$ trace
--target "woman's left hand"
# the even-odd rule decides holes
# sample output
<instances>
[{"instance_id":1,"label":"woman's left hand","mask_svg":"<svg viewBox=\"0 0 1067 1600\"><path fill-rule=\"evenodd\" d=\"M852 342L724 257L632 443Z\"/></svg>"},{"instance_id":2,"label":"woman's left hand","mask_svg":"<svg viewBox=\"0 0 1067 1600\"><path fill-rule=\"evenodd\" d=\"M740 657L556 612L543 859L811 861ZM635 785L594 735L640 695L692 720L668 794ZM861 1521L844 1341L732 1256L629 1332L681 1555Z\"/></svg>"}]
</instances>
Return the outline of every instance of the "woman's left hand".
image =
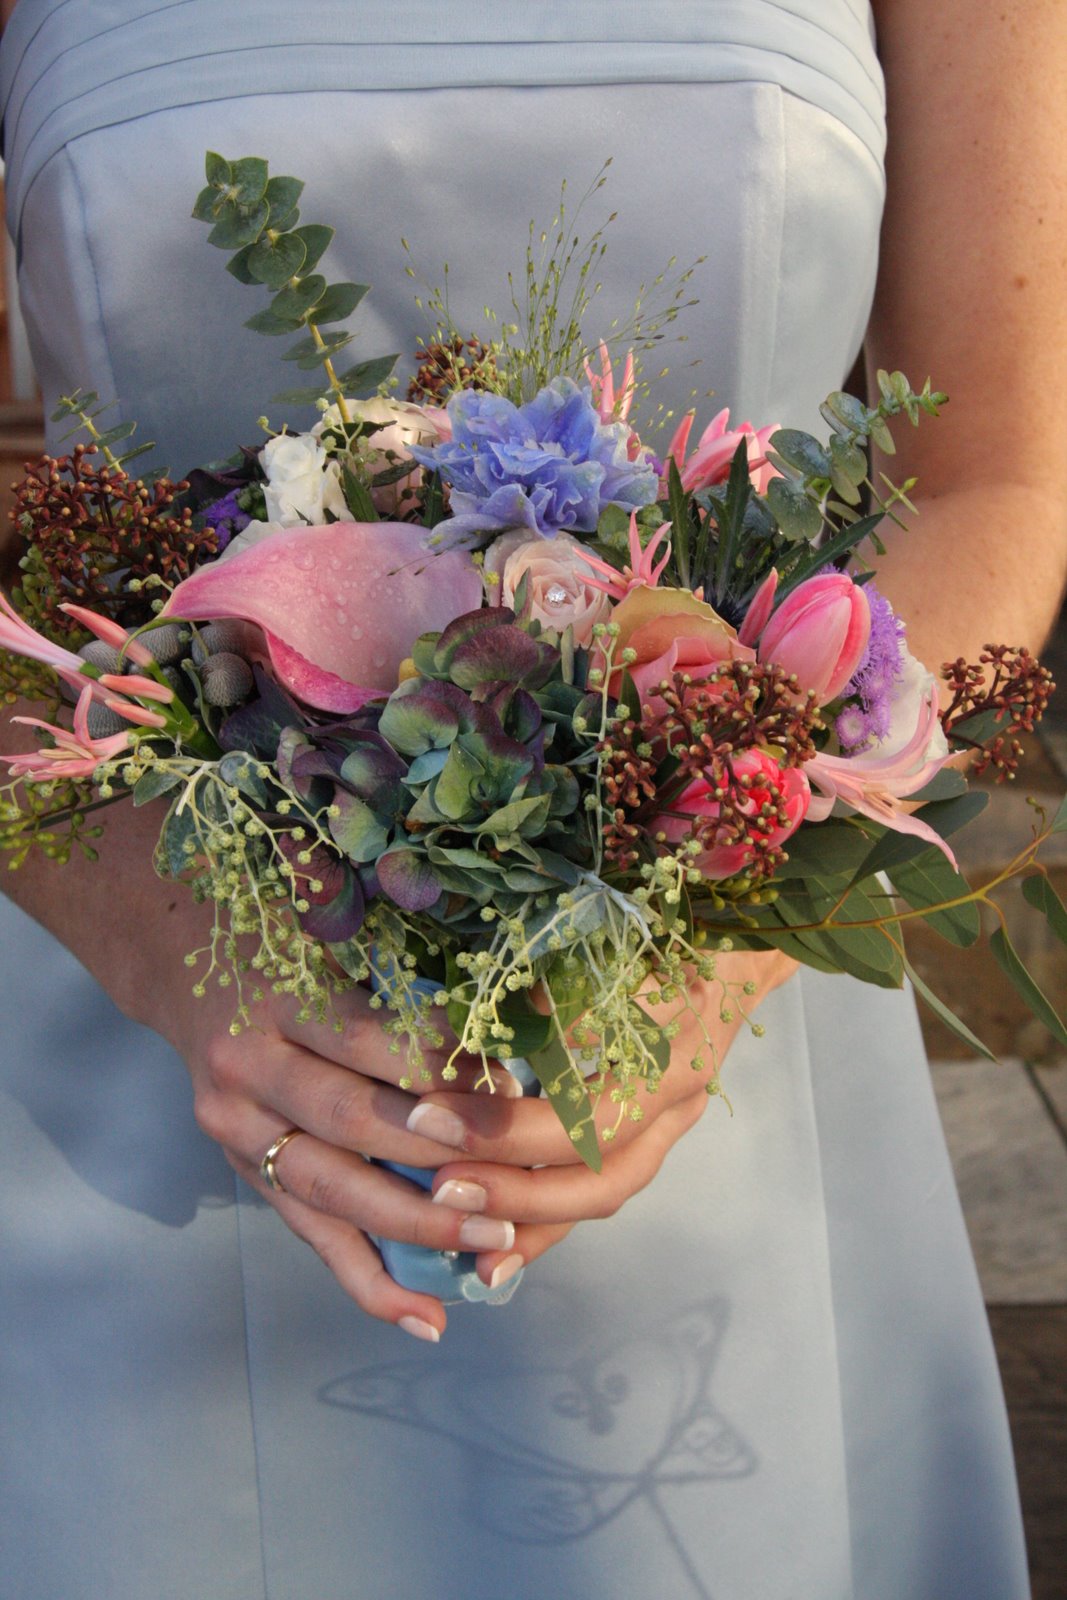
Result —
<instances>
[{"instance_id":1,"label":"woman's left hand","mask_svg":"<svg viewBox=\"0 0 1067 1600\"><path fill-rule=\"evenodd\" d=\"M797 963L777 952L736 952L716 957L718 972L737 996L724 1004L731 1020L721 1019L724 1002L720 985L694 980L689 992L715 1045L717 1064L695 1072L689 1064L697 1053L709 1058L697 1017L683 1007L657 1007L654 1016L662 1023L677 1015L681 1027L672 1047L672 1064L655 1093L638 1090L641 1120L624 1117L612 1142L600 1144L604 1154L601 1173L592 1172L582 1161L546 1099L505 1100L502 1096L455 1096L434 1092L419 1101L408 1127L443 1143L457 1144L465 1154L438 1170L432 1188L436 1202L515 1221L515 1242L511 1250L479 1254L478 1273L487 1284L505 1263L504 1279L566 1236L577 1221L612 1216L655 1176L673 1145L700 1119L708 1103L707 1086L721 1067L735 1035L765 996L794 973ZM605 1093L595 1119L600 1132L616 1123L619 1109ZM757 987L750 997L739 991L748 981Z\"/></svg>"}]
</instances>

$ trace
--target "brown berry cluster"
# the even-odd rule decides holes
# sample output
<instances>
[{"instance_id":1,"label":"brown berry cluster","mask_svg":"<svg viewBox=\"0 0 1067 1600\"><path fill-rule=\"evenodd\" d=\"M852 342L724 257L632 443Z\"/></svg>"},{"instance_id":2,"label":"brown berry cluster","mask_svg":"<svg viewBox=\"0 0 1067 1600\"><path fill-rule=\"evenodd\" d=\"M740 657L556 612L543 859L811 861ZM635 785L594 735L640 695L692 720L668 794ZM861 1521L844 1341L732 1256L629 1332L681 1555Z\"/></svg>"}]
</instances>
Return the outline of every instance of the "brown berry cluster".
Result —
<instances>
[{"instance_id":1,"label":"brown berry cluster","mask_svg":"<svg viewBox=\"0 0 1067 1600\"><path fill-rule=\"evenodd\" d=\"M950 703L941 712L942 726L953 748L979 752L971 770L976 777L992 768L997 782L1014 778L1023 749L1018 734L1031 734L1046 709L1056 686L1051 674L1026 648L987 644L976 664L968 664L962 657L943 665L942 675L951 693ZM967 719L992 711L1007 719L984 737L967 736ZM987 683L987 668L992 668L992 675Z\"/></svg>"},{"instance_id":2,"label":"brown berry cluster","mask_svg":"<svg viewBox=\"0 0 1067 1600\"><path fill-rule=\"evenodd\" d=\"M27 547L21 562L22 575L19 598L24 613L45 633L65 641L82 630L58 608L64 601L86 606L131 628L150 619L153 591L129 592L129 582L156 575L170 585L180 582L204 558L216 553L216 531L194 529L191 512L174 504L187 485L161 477L149 484L102 460L94 446L77 445L70 455L27 463L27 477L15 488L15 507L10 516Z\"/></svg>"},{"instance_id":3,"label":"brown berry cluster","mask_svg":"<svg viewBox=\"0 0 1067 1600\"><path fill-rule=\"evenodd\" d=\"M475 337L464 340L456 334L450 340L434 342L419 347L415 353L419 365L407 391L407 399L412 402L444 405L452 393L464 389L484 389L492 386L495 375L495 363L491 350Z\"/></svg>"},{"instance_id":4,"label":"brown berry cluster","mask_svg":"<svg viewBox=\"0 0 1067 1600\"><path fill-rule=\"evenodd\" d=\"M695 779L709 783L719 810L714 818L693 819L691 834L701 849L743 843L752 858L745 874L749 879L771 877L784 856L781 847L769 841L786 821L784 797L772 779L762 775L757 782L734 771L734 758L752 748L769 750L780 768L797 767L815 755L814 732L820 725L814 695L800 697L795 680L773 664L733 662L721 664L707 680L695 683L688 674L677 672L657 688L652 702L643 706L641 724L631 719L613 724L601 745L602 777L609 816L605 825L605 855L620 871L634 867L640 860L642 837L649 838L651 824Z\"/></svg>"}]
</instances>

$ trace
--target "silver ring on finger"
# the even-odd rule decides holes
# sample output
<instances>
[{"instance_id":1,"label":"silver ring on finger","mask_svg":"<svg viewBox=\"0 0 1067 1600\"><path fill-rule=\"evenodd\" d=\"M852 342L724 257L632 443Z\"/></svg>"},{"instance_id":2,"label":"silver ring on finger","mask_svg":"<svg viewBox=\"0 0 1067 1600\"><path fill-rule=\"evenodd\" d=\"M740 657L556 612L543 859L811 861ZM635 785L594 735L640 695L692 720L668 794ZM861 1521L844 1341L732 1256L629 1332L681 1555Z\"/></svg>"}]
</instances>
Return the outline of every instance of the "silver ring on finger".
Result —
<instances>
[{"instance_id":1,"label":"silver ring on finger","mask_svg":"<svg viewBox=\"0 0 1067 1600\"><path fill-rule=\"evenodd\" d=\"M291 1140L304 1131L295 1127L290 1129L273 1142L264 1155L259 1166L260 1176L274 1192L285 1194L289 1192L281 1180L276 1169L277 1159L283 1149Z\"/></svg>"}]
</instances>

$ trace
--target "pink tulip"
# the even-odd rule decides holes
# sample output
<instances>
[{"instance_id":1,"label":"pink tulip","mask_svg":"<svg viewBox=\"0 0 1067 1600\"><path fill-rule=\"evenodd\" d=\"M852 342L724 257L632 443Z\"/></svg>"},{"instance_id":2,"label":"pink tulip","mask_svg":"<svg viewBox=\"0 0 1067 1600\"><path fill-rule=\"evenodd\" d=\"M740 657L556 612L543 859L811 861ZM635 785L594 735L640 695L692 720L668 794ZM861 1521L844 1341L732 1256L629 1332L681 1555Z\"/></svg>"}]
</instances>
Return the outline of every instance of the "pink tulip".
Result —
<instances>
[{"instance_id":1,"label":"pink tulip","mask_svg":"<svg viewBox=\"0 0 1067 1600\"><path fill-rule=\"evenodd\" d=\"M833 571L820 573L800 584L775 610L760 637L758 657L762 664L773 663L796 677L802 692L814 691L821 706L837 697L856 671L866 652L870 631L870 608L862 589L845 573Z\"/></svg>"},{"instance_id":2,"label":"pink tulip","mask_svg":"<svg viewBox=\"0 0 1067 1600\"><path fill-rule=\"evenodd\" d=\"M480 606L482 582L467 553L456 551L433 554L427 550L425 530L406 523L336 523L324 527L287 529L274 534L229 559L204 565L175 588L162 615L196 622L227 618L252 622L264 631L272 669L283 686L309 705L346 714L393 691L400 666L420 633L442 630L451 620Z\"/></svg>"},{"instance_id":3,"label":"pink tulip","mask_svg":"<svg viewBox=\"0 0 1067 1600\"><path fill-rule=\"evenodd\" d=\"M752 820L751 831L773 845L783 844L799 827L809 809L810 789L803 771L797 768L782 769L771 757L756 749L747 749L732 762L735 779L744 780L737 787L745 793L739 809ZM651 826L652 833L663 832L672 843L680 843L690 835L694 822L717 819L721 810L715 785L703 778L690 783L674 804L670 815L659 816ZM740 873L753 863L757 853L752 843L746 841L717 843L702 852L693 863L706 879L720 879ZM781 804L788 820L770 825L763 819L764 809Z\"/></svg>"}]
</instances>

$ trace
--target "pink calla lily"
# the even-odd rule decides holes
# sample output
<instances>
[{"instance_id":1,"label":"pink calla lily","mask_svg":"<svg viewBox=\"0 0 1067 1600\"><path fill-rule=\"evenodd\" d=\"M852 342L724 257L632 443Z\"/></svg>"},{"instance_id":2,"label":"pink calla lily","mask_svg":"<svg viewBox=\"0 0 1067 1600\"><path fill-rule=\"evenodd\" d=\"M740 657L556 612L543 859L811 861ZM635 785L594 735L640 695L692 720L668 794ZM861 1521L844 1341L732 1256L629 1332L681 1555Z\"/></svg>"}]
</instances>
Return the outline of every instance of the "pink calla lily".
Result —
<instances>
[{"instance_id":1,"label":"pink calla lily","mask_svg":"<svg viewBox=\"0 0 1067 1600\"><path fill-rule=\"evenodd\" d=\"M441 630L456 617L479 607L482 583L466 552L428 553L425 530L407 523L335 523L324 527L283 530L225 561L203 566L176 587L162 614L191 622L228 618L249 621L263 629L273 670L283 686L310 706L344 715L395 688L400 665L421 633Z\"/></svg>"}]
</instances>

